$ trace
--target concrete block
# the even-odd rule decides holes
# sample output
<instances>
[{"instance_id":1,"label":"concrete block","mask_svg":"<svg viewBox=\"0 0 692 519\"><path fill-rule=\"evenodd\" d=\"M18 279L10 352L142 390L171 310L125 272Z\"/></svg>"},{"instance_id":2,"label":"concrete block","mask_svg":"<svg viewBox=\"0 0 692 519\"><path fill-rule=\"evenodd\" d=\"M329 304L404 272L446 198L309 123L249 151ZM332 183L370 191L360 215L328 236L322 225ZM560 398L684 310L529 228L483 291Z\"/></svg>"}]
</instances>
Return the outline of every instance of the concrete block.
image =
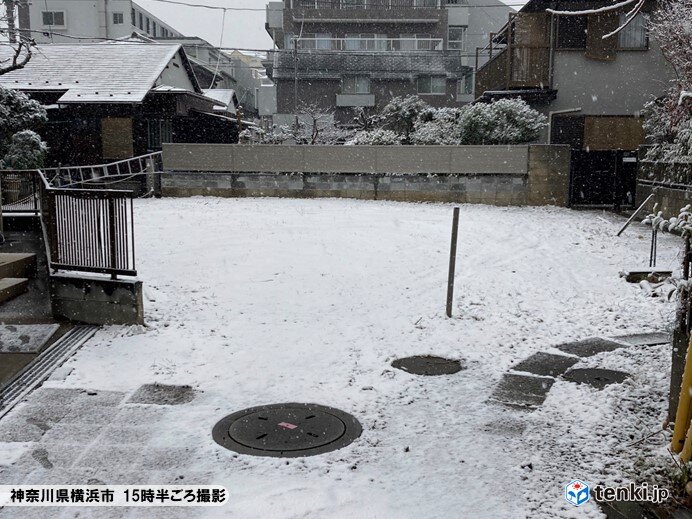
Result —
<instances>
[{"instance_id":1,"label":"concrete block","mask_svg":"<svg viewBox=\"0 0 692 519\"><path fill-rule=\"evenodd\" d=\"M89 324L144 324L143 308L142 281L114 280L98 278L86 278L64 275L55 275L50 278L49 284L53 314L58 317Z\"/></svg>"}]
</instances>

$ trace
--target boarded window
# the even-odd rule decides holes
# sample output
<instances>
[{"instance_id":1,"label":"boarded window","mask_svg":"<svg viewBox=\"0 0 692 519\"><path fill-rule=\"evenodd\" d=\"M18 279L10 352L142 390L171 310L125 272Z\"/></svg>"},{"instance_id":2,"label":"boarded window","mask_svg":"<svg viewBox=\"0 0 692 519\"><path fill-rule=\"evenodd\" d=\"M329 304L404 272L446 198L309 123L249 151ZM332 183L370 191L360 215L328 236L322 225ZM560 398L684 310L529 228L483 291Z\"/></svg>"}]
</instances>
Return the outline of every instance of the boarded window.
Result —
<instances>
[{"instance_id":1,"label":"boarded window","mask_svg":"<svg viewBox=\"0 0 692 519\"><path fill-rule=\"evenodd\" d=\"M584 149L593 150L636 150L640 145L644 143L645 135L641 118L625 116L619 117L605 117L587 116L584 123Z\"/></svg>"},{"instance_id":2,"label":"boarded window","mask_svg":"<svg viewBox=\"0 0 692 519\"><path fill-rule=\"evenodd\" d=\"M120 118L110 117L101 119L102 154L104 159L113 159L117 160L129 158L133 156L133 126L131 118Z\"/></svg>"},{"instance_id":3,"label":"boarded window","mask_svg":"<svg viewBox=\"0 0 692 519\"><path fill-rule=\"evenodd\" d=\"M619 22L617 13L611 12L588 15L588 27L586 53L586 57L593 59L605 61L615 60L616 54L616 49L618 40L617 36L611 36L604 39L603 36L612 32L617 29Z\"/></svg>"}]
</instances>

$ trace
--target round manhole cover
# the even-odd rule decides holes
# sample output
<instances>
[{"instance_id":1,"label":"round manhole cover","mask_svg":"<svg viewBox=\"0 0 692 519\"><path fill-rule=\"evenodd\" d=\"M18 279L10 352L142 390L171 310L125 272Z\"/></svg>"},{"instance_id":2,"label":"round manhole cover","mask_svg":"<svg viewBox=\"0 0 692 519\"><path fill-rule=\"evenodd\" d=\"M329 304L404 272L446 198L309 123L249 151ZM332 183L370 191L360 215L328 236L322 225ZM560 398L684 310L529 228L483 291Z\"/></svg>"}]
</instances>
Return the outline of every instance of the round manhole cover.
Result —
<instances>
[{"instance_id":1,"label":"round manhole cover","mask_svg":"<svg viewBox=\"0 0 692 519\"><path fill-rule=\"evenodd\" d=\"M596 368L578 368L568 371L564 376L565 379L573 382L586 384L596 388L601 389L613 383L621 383L630 376L627 372Z\"/></svg>"},{"instance_id":2,"label":"round manhole cover","mask_svg":"<svg viewBox=\"0 0 692 519\"><path fill-rule=\"evenodd\" d=\"M436 356L411 356L393 361L391 365L395 368L414 374L429 376L453 374L461 371L463 367L460 361Z\"/></svg>"},{"instance_id":3,"label":"round manhole cover","mask_svg":"<svg viewBox=\"0 0 692 519\"><path fill-rule=\"evenodd\" d=\"M212 432L214 440L225 448L243 454L276 457L300 457L320 454L344 447L360 436L362 428L359 422L352 416L340 410L315 404L288 403L254 407L231 414L217 423Z\"/></svg>"}]
</instances>

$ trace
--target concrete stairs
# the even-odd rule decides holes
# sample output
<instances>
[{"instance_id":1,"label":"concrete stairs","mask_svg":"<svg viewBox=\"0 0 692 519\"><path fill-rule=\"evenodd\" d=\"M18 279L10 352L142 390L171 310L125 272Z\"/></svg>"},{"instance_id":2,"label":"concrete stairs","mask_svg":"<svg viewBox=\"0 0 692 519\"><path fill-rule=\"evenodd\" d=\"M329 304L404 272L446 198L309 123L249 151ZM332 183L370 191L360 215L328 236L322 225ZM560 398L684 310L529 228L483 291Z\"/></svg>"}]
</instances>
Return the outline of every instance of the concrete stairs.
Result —
<instances>
[{"instance_id":1,"label":"concrete stairs","mask_svg":"<svg viewBox=\"0 0 692 519\"><path fill-rule=\"evenodd\" d=\"M29 279L36 277L37 269L37 265L36 254L28 253L0 253L0 304L10 300L26 292L29 287Z\"/></svg>"}]
</instances>

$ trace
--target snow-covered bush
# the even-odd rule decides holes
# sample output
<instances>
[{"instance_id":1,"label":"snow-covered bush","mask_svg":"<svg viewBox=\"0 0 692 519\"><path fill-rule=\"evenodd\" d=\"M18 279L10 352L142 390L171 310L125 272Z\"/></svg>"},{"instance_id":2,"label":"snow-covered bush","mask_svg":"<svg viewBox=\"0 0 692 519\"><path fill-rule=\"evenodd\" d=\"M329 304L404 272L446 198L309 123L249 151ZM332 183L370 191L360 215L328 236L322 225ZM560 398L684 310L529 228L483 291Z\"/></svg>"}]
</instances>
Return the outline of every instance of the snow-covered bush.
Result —
<instances>
[{"instance_id":1,"label":"snow-covered bush","mask_svg":"<svg viewBox=\"0 0 692 519\"><path fill-rule=\"evenodd\" d=\"M4 168L13 169L33 169L42 167L48 147L38 134L30 130L24 130L14 134L11 139L11 142L2 162Z\"/></svg>"},{"instance_id":2,"label":"snow-covered bush","mask_svg":"<svg viewBox=\"0 0 692 519\"><path fill-rule=\"evenodd\" d=\"M533 109L524 101L520 99L504 99L487 104L478 103L464 107L458 121L460 128L460 144L472 145L487 144L518 144L530 142L539 138L541 130L547 125L547 117Z\"/></svg>"},{"instance_id":3,"label":"snow-covered bush","mask_svg":"<svg viewBox=\"0 0 692 519\"><path fill-rule=\"evenodd\" d=\"M662 0L649 25L649 33L657 41L666 60L674 68L676 75L676 85L662 98L648 104L645 110L645 130L649 139L654 146L647 152L647 159L652 160L661 160L667 162L692 162L692 21L692 0Z\"/></svg>"},{"instance_id":4,"label":"snow-covered bush","mask_svg":"<svg viewBox=\"0 0 692 519\"><path fill-rule=\"evenodd\" d=\"M424 113L431 107L416 95L410 95L405 97L394 97L389 102L375 119L376 125L383 129L392 131L402 136L402 143L409 143L409 136L414 130L415 123L420 117Z\"/></svg>"},{"instance_id":5,"label":"snow-covered bush","mask_svg":"<svg viewBox=\"0 0 692 519\"><path fill-rule=\"evenodd\" d=\"M462 113L462 109L456 108L441 108L424 111L415 123L414 130L409 137L412 144L431 145L439 144L456 145L460 143L461 135L461 128L459 121Z\"/></svg>"},{"instance_id":6,"label":"snow-covered bush","mask_svg":"<svg viewBox=\"0 0 692 519\"><path fill-rule=\"evenodd\" d=\"M13 134L21 130L30 129L34 129L47 121L47 113L44 107L36 101L31 99L24 93L10 89L5 88L0 86L0 146L9 144L9 140Z\"/></svg>"},{"instance_id":7,"label":"snow-covered bush","mask_svg":"<svg viewBox=\"0 0 692 519\"><path fill-rule=\"evenodd\" d=\"M2 87L0 87L0 158L5 168L26 169L38 167L43 163L47 146L35 132L31 131L47 121L47 113L44 107L36 101L31 99L23 93ZM33 152L38 154L34 157L30 156Z\"/></svg>"},{"instance_id":8,"label":"snow-covered bush","mask_svg":"<svg viewBox=\"0 0 692 519\"><path fill-rule=\"evenodd\" d=\"M351 139L346 142L347 145L396 145L401 144L401 136L393 131L380 128L369 131L362 131L355 134Z\"/></svg>"}]
</instances>

